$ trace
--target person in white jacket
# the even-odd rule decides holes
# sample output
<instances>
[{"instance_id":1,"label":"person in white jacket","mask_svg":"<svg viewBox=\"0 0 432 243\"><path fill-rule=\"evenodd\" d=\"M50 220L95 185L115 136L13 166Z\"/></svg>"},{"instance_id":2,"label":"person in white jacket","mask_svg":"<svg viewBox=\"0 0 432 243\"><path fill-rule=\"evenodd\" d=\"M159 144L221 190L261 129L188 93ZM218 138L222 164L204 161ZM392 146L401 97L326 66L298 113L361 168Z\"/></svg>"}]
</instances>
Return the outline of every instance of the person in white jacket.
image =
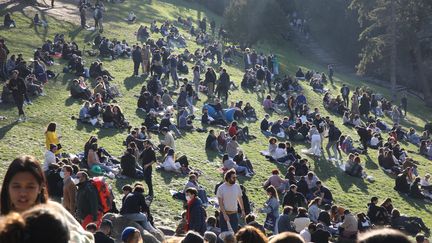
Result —
<instances>
[{"instance_id":1,"label":"person in white jacket","mask_svg":"<svg viewBox=\"0 0 432 243\"><path fill-rule=\"evenodd\" d=\"M47 150L45 154L45 158L43 166L43 171L48 171L50 165L54 163L56 163L56 158L55 154L57 150L57 145L53 144L50 144L50 150Z\"/></svg>"},{"instance_id":2,"label":"person in white jacket","mask_svg":"<svg viewBox=\"0 0 432 243\"><path fill-rule=\"evenodd\" d=\"M174 149L170 148L168 151L163 163L162 166L163 167L165 171L169 171L178 173L182 172L180 170L181 166L179 162L175 162L175 158L174 153L175 155Z\"/></svg>"}]
</instances>

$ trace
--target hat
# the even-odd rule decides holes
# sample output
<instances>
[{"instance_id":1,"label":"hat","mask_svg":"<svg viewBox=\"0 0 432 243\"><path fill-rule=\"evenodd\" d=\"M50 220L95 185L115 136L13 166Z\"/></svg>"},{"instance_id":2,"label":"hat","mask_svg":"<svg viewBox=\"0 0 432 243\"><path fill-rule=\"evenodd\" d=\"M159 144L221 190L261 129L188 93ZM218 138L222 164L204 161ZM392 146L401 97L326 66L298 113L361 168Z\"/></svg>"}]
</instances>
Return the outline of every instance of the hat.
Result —
<instances>
[{"instance_id":1,"label":"hat","mask_svg":"<svg viewBox=\"0 0 432 243\"><path fill-rule=\"evenodd\" d=\"M102 168L98 165L93 165L95 166L92 166L91 170L90 170L92 174L101 175L103 174Z\"/></svg>"},{"instance_id":2,"label":"hat","mask_svg":"<svg viewBox=\"0 0 432 243\"><path fill-rule=\"evenodd\" d=\"M123 231L121 235L121 239L122 241L126 241L130 235L139 230L134 227L126 227Z\"/></svg>"},{"instance_id":3,"label":"hat","mask_svg":"<svg viewBox=\"0 0 432 243\"><path fill-rule=\"evenodd\" d=\"M111 220L107 219L105 219L101 222L101 226L105 226L103 225L110 227L108 228L113 228L113 224Z\"/></svg>"}]
</instances>

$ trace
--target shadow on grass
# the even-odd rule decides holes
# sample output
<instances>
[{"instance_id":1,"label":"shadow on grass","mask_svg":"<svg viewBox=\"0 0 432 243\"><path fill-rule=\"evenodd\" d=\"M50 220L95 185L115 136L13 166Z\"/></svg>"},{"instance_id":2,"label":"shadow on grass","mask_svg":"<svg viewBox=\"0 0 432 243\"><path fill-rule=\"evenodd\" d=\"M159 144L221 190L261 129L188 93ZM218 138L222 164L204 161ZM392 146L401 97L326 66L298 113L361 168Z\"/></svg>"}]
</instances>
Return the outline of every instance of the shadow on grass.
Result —
<instances>
[{"instance_id":1,"label":"shadow on grass","mask_svg":"<svg viewBox=\"0 0 432 243\"><path fill-rule=\"evenodd\" d=\"M404 199L406 203L407 203L417 209L421 209L428 213L429 215L430 213L431 215L432 211L426 207L426 205L428 205L431 203L428 203L423 200L419 199L415 199L411 198L405 194L401 193L399 193L400 197Z\"/></svg>"},{"instance_id":2,"label":"shadow on grass","mask_svg":"<svg viewBox=\"0 0 432 243\"><path fill-rule=\"evenodd\" d=\"M369 155L366 155L365 168L369 169L374 170L378 169L379 167L373 160Z\"/></svg>"},{"instance_id":3,"label":"shadow on grass","mask_svg":"<svg viewBox=\"0 0 432 243\"><path fill-rule=\"evenodd\" d=\"M320 180L326 181L330 178L335 177L339 183L339 184L344 192L348 192L350 188L354 185L358 188L364 193L368 193L368 186L362 178L353 177L348 175L343 172L334 164L322 158L318 160L314 160L314 171L316 175L320 178Z\"/></svg>"},{"instance_id":4,"label":"shadow on grass","mask_svg":"<svg viewBox=\"0 0 432 243\"><path fill-rule=\"evenodd\" d=\"M112 137L120 133L124 133L122 132L126 130L127 129L108 128L100 128L97 134L97 137L100 138L108 137Z\"/></svg>"},{"instance_id":5,"label":"shadow on grass","mask_svg":"<svg viewBox=\"0 0 432 243\"><path fill-rule=\"evenodd\" d=\"M74 97L70 96L65 100L65 106L70 106L76 103L79 103L77 104L81 103L81 100L73 98Z\"/></svg>"},{"instance_id":6,"label":"shadow on grass","mask_svg":"<svg viewBox=\"0 0 432 243\"><path fill-rule=\"evenodd\" d=\"M17 121L13 121L13 122L7 125L0 128L0 139L3 139L8 132L18 123Z\"/></svg>"},{"instance_id":7,"label":"shadow on grass","mask_svg":"<svg viewBox=\"0 0 432 243\"><path fill-rule=\"evenodd\" d=\"M129 90L133 89L134 88L139 85L142 85L144 83L142 78L141 77L137 77L131 76L133 77L128 77L124 79L124 84L126 89Z\"/></svg>"}]
</instances>

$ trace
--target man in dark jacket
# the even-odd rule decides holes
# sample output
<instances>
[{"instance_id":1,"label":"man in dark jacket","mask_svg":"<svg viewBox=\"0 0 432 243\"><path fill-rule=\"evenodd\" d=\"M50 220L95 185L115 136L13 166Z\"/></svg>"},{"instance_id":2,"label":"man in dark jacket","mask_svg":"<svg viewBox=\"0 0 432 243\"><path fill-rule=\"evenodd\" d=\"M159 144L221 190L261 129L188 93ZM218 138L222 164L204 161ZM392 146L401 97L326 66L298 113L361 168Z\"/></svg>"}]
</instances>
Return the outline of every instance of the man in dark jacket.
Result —
<instances>
[{"instance_id":1,"label":"man in dark jacket","mask_svg":"<svg viewBox=\"0 0 432 243\"><path fill-rule=\"evenodd\" d=\"M85 228L87 224L93 222L97 222L100 217L102 217L102 213L98 209L98 203L99 199L97 190L89 180L89 175L85 172L81 171L77 173L77 177L79 180L77 194L76 206L77 210L77 216L79 220L81 220L83 228Z\"/></svg>"},{"instance_id":2,"label":"man in dark jacket","mask_svg":"<svg viewBox=\"0 0 432 243\"><path fill-rule=\"evenodd\" d=\"M153 190L152 177L152 165L157 162L156 157L155 150L154 152L153 146L150 140L145 140L144 143L144 149L140 156L140 160L142 163L144 177L144 181L145 181L148 187L149 193L148 195L152 198L154 194Z\"/></svg>"},{"instance_id":3,"label":"man in dark jacket","mask_svg":"<svg viewBox=\"0 0 432 243\"><path fill-rule=\"evenodd\" d=\"M227 69L223 69L219 79L219 83L217 89L218 94L218 98L222 98L220 97L223 96L225 97L225 102L227 102L228 98L228 93L230 85L230 77L226 70Z\"/></svg>"},{"instance_id":4,"label":"man in dark jacket","mask_svg":"<svg viewBox=\"0 0 432 243\"><path fill-rule=\"evenodd\" d=\"M198 196L198 191L194 188L187 188L185 192L187 201L186 222L185 231L193 230L203 235L206 230L206 213L203 207L201 199Z\"/></svg>"},{"instance_id":5,"label":"man in dark jacket","mask_svg":"<svg viewBox=\"0 0 432 243\"><path fill-rule=\"evenodd\" d=\"M135 77L138 77L139 74L138 73L140 65L142 61L141 51L141 47L137 45L136 45L135 49L132 52L132 58L134 65L134 73Z\"/></svg>"},{"instance_id":6,"label":"man in dark jacket","mask_svg":"<svg viewBox=\"0 0 432 243\"><path fill-rule=\"evenodd\" d=\"M383 224L387 223L386 214L384 209L376 205L378 203L378 199L377 197L373 197L372 196L371 201L368 205L367 217L370 219L371 223L379 225L383 225Z\"/></svg>"},{"instance_id":7,"label":"man in dark jacket","mask_svg":"<svg viewBox=\"0 0 432 243\"><path fill-rule=\"evenodd\" d=\"M113 243L115 242L113 238L110 237L113 226L112 222L110 220L106 219L104 220L103 220L98 231L94 233L95 243Z\"/></svg>"},{"instance_id":8,"label":"man in dark jacket","mask_svg":"<svg viewBox=\"0 0 432 243\"><path fill-rule=\"evenodd\" d=\"M125 153L121 158L120 162L122 170L122 174L129 177L137 179L141 179L143 178L143 174L141 170L137 166L136 159L134 155L134 151L132 148L128 148Z\"/></svg>"},{"instance_id":9,"label":"man in dark jacket","mask_svg":"<svg viewBox=\"0 0 432 243\"><path fill-rule=\"evenodd\" d=\"M214 91L216 80L217 79L215 71L214 72L213 68L209 67L208 69L207 67L207 71L205 74L205 78L204 82L207 86L208 90L208 96L211 97L213 96L214 92Z\"/></svg>"},{"instance_id":10,"label":"man in dark jacket","mask_svg":"<svg viewBox=\"0 0 432 243\"><path fill-rule=\"evenodd\" d=\"M150 209L147 204L145 200L144 194L144 188L140 185L136 185L133 190L133 192L128 194L125 198L121 209L120 210L120 214L124 217L130 220L134 221L138 223L145 229L151 233L155 231L155 230L151 224L151 220L152 218L150 213Z\"/></svg>"},{"instance_id":11,"label":"man in dark jacket","mask_svg":"<svg viewBox=\"0 0 432 243\"><path fill-rule=\"evenodd\" d=\"M284 196L282 206L300 207L304 205L306 205L306 200L302 193L297 192L297 186L295 185L291 185L290 188L289 192Z\"/></svg>"},{"instance_id":12,"label":"man in dark jacket","mask_svg":"<svg viewBox=\"0 0 432 243\"><path fill-rule=\"evenodd\" d=\"M365 127L361 126L357 126L356 129L358 134L360 138L360 141L361 143L365 154L367 154L367 152L368 142L369 142L371 138L371 134L369 132Z\"/></svg>"},{"instance_id":13,"label":"man in dark jacket","mask_svg":"<svg viewBox=\"0 0 432 243\"><path fill-rule=\"evenodd\" d=\"M19 112L19 116L18 121L25 121L26 119L23 109L24 99L25 93L26 95L27 89L24 80L18 76L19 74L18 70L13 70L11 79L7 82L7 85L8 89L12 91L12 95Z\"/></svg>"},{"instance_id":14,"label":"man in dark jacket","mask_svg":"<svg viewBox=\"0 0 432 243\"><path fill-rule=\"evenodd\" d=\"M326 147L326 152L327 150L329 161L332 157L330 150L331 147L335 155L336 160L338 160L338 153L339 155L339 159L342 159L342 155L341 152L338 147L338 142L341 135L341 131L334 125L334 121L330 121L329 124L328 139L328 143Z\"/></svg>"}]
</instances>

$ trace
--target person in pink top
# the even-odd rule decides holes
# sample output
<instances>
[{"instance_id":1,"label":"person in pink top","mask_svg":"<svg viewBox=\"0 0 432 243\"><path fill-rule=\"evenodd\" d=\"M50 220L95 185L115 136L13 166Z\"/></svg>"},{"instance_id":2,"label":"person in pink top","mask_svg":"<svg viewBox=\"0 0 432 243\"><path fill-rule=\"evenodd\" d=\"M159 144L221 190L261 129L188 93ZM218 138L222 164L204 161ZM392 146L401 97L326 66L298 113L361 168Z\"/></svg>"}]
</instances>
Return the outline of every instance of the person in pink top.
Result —
<instances>
[{"instance_id":1,"label":"person in pink top","mask_svg":"<svg viewBox=\"0 0 432 243\"><path fill-rule=\"evenodd\" d=\"M265 189L271 185L274 186L277 190L278 192L283 193L287 188L289 184L289 181L285 179L282 179L279 175L280 173L278 169L274 169L273 171L272 169L272 174L266 181L263 185Z\"/></svg>"}]
</instances>

